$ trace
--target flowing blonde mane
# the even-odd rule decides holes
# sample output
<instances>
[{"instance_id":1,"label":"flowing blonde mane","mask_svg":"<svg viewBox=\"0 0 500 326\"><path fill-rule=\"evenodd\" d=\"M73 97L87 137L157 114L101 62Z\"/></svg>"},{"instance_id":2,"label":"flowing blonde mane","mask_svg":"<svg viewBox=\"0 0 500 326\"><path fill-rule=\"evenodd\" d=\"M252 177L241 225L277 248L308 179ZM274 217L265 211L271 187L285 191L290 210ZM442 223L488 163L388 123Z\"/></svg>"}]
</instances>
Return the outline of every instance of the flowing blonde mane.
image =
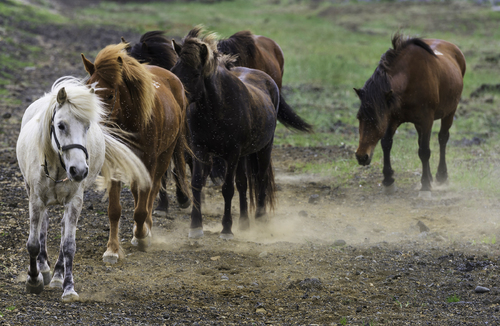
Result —
<instances>
[{"instance_id":1,"label":"flowing blonde mane","mask_svg":"<svg viewBox=\"0 0 500 326\"><path fill-rule=\"evenodd\" d=\"M40 152L40 162L44 162L46 154L52 151L51 138L50 132L53 114L55 109L60 107L57 101L57 95L60 89L64 87L67 95L67 99L62 106L67 106L72 114L79 120L83 122L94 123L99 123L104 119L105 115L104 105L96 94L90 91L90 88L80 79L68 76L62 77L55 81L50 92L43 96L49 98L49 106L39 110L46 110L42 114L38 131L38 137Z\"/></svg>"},{"instance_id":2,"label":"flowing blonde mane","mask_svg":"<svg viewBox=\"0 0 500 326\"><path fill-rule=\"evenodd\" d=\"M129 92L132 106L138 111L140 120L139 124L143 127L148 124L152 117L156 93L153 84L153 74L148 71L143 64L141 64L135 59L126 53L126 49L129 45L127 42L114 45L109 45L99 52L94 62L97 75L103 80L114 87L125 86Z\"/></svg>"}]
</instances>

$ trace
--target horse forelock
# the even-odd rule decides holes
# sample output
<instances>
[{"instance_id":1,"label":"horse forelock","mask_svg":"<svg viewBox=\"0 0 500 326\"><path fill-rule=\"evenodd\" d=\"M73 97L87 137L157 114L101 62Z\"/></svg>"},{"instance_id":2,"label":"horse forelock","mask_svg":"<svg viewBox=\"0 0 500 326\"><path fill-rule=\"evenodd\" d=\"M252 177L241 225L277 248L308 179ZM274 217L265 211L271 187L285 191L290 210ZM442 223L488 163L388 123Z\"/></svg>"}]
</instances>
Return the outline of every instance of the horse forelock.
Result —
<instances>
[{"instance_id":1,"label":"horse forelock","mask_svg":"<svg viewBox=\"0 0 500 326\"><path fill-rule=\"evenodd\" d=\"M68 76L59 78L52 86L51 91L43 96L49 98L49 105L45 108L39 108L45 110L40 120L40 124L37 138L40 143L40 161L43 162L47 153L52 152L51 135L50 136L52 120L55 111L63 107L67 108L74 117L82 122L95 123L99 123L105 118L105 111L103 103L95 93L90 91L90 88L85 84L83 80L73 77ZM64 87L67 98L61 106L57 101L58 92Z\"/></svg>"},{"instance_id":2,"label":"horse forelock","mask_svg":"<svg viewBox=\"0 0 500 326\"><path fill-rule=\"evenodd\" d=\"M217 34L213 33L206 33L202 27L198 26L189 32L183 40L182 49L180 55L180 59L189 66L197 68L202 64L201 54L201 46L205 45L208 51L207 59L203 67L203 75L206 77L215 73L218 65L220 57L217 48Z\"/></svg>"},{"instance_id":3,"label":"horse forelock","mask_svg":"<svg viewBox=\"0 0 500 326\"><path fill-rule=\"evenodd\" d=\"M136 109L141 120L140 124L144 126L150 121L152 116L156 93L153 84L153 74L148 71L145 66L132 57L127 54L125 50L127 46L126 42L114 45L109 45L99 52L95 61L96 74L107 83L116 88L121 86L125 86L130 96L131 106ZM121 63L118 61L121 57Z\"/></svg>"}]
</instances>

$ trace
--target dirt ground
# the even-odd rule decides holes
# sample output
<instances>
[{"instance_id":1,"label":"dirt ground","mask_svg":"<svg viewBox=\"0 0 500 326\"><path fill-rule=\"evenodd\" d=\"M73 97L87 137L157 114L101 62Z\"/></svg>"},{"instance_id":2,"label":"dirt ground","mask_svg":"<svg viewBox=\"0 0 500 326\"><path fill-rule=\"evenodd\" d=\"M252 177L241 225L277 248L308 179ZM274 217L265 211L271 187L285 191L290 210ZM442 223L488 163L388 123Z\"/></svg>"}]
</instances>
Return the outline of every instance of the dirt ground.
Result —
<instances>
[{"instance_id":1,"label":"dirt ground","mask_svg":"<svg viewBox=\"0 0 500 326\"><path fill-rule=\"evenodd\" d=\"M238 231L238 201L234 199L234 241L219 240L223 203L220 187L210 185L205 189L204 221L205 237L197 241L188 240L189 212L181 211L174 201L168 218L154 218L153 244L147 252L140 252L131 245L133 198L128 190L122 192L123 215L121 226L122 245L127 257L112 266L101 261L108 238L107 203L102 201L102 192L86 191L84 207L78 225L74 277L81 302L66 304L61 302L62 291L49 289L38 295L27 295L24 290L29 257L26 248L29 226L28 202L15 154L15 145L24 109L50 87L51 83L60 76L70 74L83 76L83 69L77 52L90 52L119 41L121 35L132 41L140 36L126 31L100 32L98 28L78 33L81 43L65 36L76 32L56 26L23 26L27 29L37 28L38 38L29 40L51 51L59 49L59 57L40 56L47 63L36 69L27 69L8 85L9 98L21 100L21 107L0 100L0 241L0 325L338 325L500 325L500 282L498 271L500 248L496 241L500 236L498 221L500 204L473 192L436 188L430 200L418 199L419 176L409 174L413 184L401 185L393 196L384 195L380 186L382 175L379 167L368 167L368 173L353 175L346 184L316 175L295 173L294 162L310 162L352 156L354 148L327 147L317 148L276 147L273 154L278 188L278 207L265 227L251 223L251 231ZM51 209L51 227L48 238L50 258L54 263L59 249L61 206ZM21 41L28 36L20 32L16 37ZM19 55L30 55L21 49ZM169 195L174 193L170 184Z\"/></svg>"}]
</instances>

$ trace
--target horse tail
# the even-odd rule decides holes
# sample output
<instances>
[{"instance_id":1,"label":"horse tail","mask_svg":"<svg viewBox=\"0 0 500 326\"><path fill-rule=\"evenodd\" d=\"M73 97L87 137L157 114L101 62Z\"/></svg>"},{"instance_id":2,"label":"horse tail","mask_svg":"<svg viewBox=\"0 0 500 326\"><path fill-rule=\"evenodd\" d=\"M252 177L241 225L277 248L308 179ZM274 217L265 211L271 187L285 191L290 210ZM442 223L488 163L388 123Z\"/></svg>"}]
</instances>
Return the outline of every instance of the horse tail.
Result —
<instances>
[{"instance_id":1,"label":"horse tail","mask_svg":"<svg viewBox=\"0 0 500 326\"><path fill-rule=\"evenodd\" d=\"M105 147L105 158L104 163L101 169L101 176L97 182L99 189L109 188L111 180L118 180L127 184L134 184L140 189L147 189L151 187L151 178L148 170L140 159L124 142L125 137L129 135L124 132L114 128L110 128L100 125L104 137Z\"/></svg>"},{"instance_id":2,"label":"horse tail","mask_svg":"<svg viewBox=\"0 0 500 326\"><path fill-rule=\"evenodd\" d=\"M313 126L304 121L286 102L281 93L280 98L277 115L278 120L285 125L285 127L294 129L302 132L313 133Z\"/></svg>"},{"instance_id":3,"label":"horse tail","mask_svg":"<svg viewBox=\"0 0 500 326\"><path fill-rule=\"evenodd\" d=\"M224 183L226 174L226 164L224 160L222 158L214 156L212 159L212 168L210 173L210 177L212 181L215 185L220 185Z\"/></svg>"},{"instance_id":4,"label":"horse tail","mask_svg":"<svg viewBox=\"0 0 500 326\"><path fill-rule=\"evenodd\" d=\"M173 170L175 174L174 178L176 185L177 199L184 198L190 199L189 192L187 182L186 164L185 155L186 149L189 154L193 154L192 153L188 146L185 135L185 125L182 125L177 142L174 149L173 156L173 161L175 169ZM184 202L179 204L185 204Z\"/></svg>"},{"instance_id":5,"label":"horse tail","mask_svg":"<svg viewBox=\"0 0 500 326\"><path fill-rule=\"evenodd\" d=\"M250 210L254 210L256 205L255 202L258 195L261 184L264 180L259 180L258 175L258 161L257 156L255 153L247 156L245 163L246 167L245 168L247 177L247 181L249 193L249 204ZM264 187L266 195L265 200L265 207L269 207L271 211L274 210L276 206L276 188L273 169L272 160L271 158L265 176L266 183Z\"/></svg>"}]
</instances>

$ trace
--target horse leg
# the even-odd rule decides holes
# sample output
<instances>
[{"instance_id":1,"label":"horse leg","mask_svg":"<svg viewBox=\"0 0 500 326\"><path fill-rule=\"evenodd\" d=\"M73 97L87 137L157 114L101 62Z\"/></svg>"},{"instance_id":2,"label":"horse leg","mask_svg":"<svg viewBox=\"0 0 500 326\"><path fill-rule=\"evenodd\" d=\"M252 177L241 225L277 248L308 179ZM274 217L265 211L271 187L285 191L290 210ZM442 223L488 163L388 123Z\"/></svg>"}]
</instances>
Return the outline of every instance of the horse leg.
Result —
<instances>
[{"instance_id":1,"label":"horse leg","mask_svg":"<svg viewBox=\"0 0 500 326\"><path fill-rule=\"evenodd\" d=\"M226 158L227 164L227 169L224 183L222 186L222 192L224 199L224 214L222 220L223 231L221 231L220 238L228 240L233 239L233 234L231 230L233 221L232 222L231 207L232 199L234 195L234 181L236 168L238 164L239 156L234 155L230 158Z\"/></svg>"},{"instance_id":2,"label":"horse leg","mask_svg":"<svg viewBox=\"0 0 500 326\"><path fill-rule=\"evenodd\" d=\"M79 300L79 296L74 289L74 284L72 272L74 255L76 251L76 244L75 240L76 232L76 227L83 203L83 191L70 202L66 206L63 219L64 227L62 228L61 241L61 250L63 258L64 270L64 276L62 302L71 302Z\"/></svg>"},{"instance_id":3,"label":"horse leg","mask_svg":"<svg viewBox=\"0 0 500 326\"><path fill-rule=\"evenodd\" d=\"M132 245L137 246L140 251L146 251L147 247L149 247L151 238L151 228L145 223L148 217L149 199L152 189L146 190L138 190L134 187L132 190L136 204L135 205L133 217L134 219L133 233L133 237L131 241ZM160 181L155 179L153 187L159 187Z\"/></svg>"},{"instance_id":4,"label":"horse leg","mask_svg":"<svg viewBox=\"0 0 500 326\"><path fill-rule=\"evenodd\" d=\"M38 263L38 267L43 276L44 281L44 285L48 285L51 282L50 264L48 257L47 250L47 233L49 221L48 213L47 209L43 215L43 220L41 229L40 234L40 252L37 258Z\"/></svg>"},{"instance_id":5,"label":"horse leg","mask_svg":"<svg viewBox=\"0 0 500 326\"><path fill-rule=\"evenodd\" d=\"M394 172L391 165L390 154L392 148L393 142L393 137L397 127L389 126L381 140L381 145L383 152L383 160L384 164L383 171L384 179L382 183L384 187L384 193L388 195L392 195L396 190L394 182L396 180L393 178Z\"/></svg>"},{"instance_id":6,"label":"horse leg","mask_svg":"<svg viewBox=\"0 0 500 326\"><path fill-rule=\"evenodd\" d=\"M210 170L211 165L203 162L208 162L208 156L204 153L196 153L197 160L193 160L193 168L191 185L192 189L192 197L193 203L191 215L191 221L189 234L189 238L201 238L203 235L203 228L201 210L201 195L202 189Z\"/></svg>"},{"instance_id":7,"label":"horse leg","mask_svg":"<svg viewBox=\"0 0 500 326\"><path fill-rule=\"evenodd\" d=\"M30 262L26 284L26 292L31 293L40 294L44 288L44 278L38 267L37 258L41 250L40 235L43 222L47 209L38 198L30 198L29 204L30 218L30 231L27 243L27 247L30 257ZM29 197L35 197L33 195Z\"/></svg>"},{"instance_id":8,"label":"horse leg","mask_svg":"<svg viewBox=\"0 0 500 326\"><path fill-rule=\"evenodd\" d=\"M247 230L249 227L248 206L247 199L247 186L246 163L246 157L242 157L239 161L236 170L236 185L239 195L240 203L240 207L239 230Z\"/></svg>"},{"instance_id":9,"label":"horse leg","mask_svg":"<svg viewBox=\"0 0 500 326\"><path fill-rule=\"evenodd\" d=\"M429 196L422 193L423 192L431 192L431 186L432 176L430 172L430 167L429 160L431 155L430 144L430 140L432 125L432 121L428 125L416 127L419 136L418 139L419 148L418 153L420 159L422 163L422 174L421 181L422 187L421 187L419 196Z\"/></svg>"},{"instance_id":10,"label":"horse leg","mask_svg":"<svg viewBox=\"0 0 500 326\"><path fill-rule=\"evenodd\" d=\"M169 206L168 198L166 190L168 177L168 172L166 172L162 178L161 181L161 187L159 191L159 199L157 207L153 210L153 215L161 217L166 217L168 212ZM174 170L174 178L175 176L175 168Z\"/></svg>"},{"instance_id":11,"label":"horse leg","mask_svg":"<svg viewBox=\"0 0 500 326\"><path fill-rule=\"evenodd\" d=\"M124 256L123 252L119 244L119 223L121 215L122 207L120 203L121 182L117 181L112 181L109 191L108 216L110 224L109 240L108 240L106 253L103 254L103 260L104 262L113 264L116 263L119 258L123 258Z\"/></svg>"},{"instance_id":12,"label":"horse leg","mask_svg":"<svg viewBox=\"0 0 500 326\"><path fill-rule=\"evenodd\" d=\"M441 119L441 127L438 135L440 148L440 156L437 174L436 175L436 179L439 183L443 183L447 181L448 176L447 172L447 168L445 156L446 150L446 145L449 139L449 130L451 127L453 122L454 114L451 114Z\"/></svg>"}]
</instances>

